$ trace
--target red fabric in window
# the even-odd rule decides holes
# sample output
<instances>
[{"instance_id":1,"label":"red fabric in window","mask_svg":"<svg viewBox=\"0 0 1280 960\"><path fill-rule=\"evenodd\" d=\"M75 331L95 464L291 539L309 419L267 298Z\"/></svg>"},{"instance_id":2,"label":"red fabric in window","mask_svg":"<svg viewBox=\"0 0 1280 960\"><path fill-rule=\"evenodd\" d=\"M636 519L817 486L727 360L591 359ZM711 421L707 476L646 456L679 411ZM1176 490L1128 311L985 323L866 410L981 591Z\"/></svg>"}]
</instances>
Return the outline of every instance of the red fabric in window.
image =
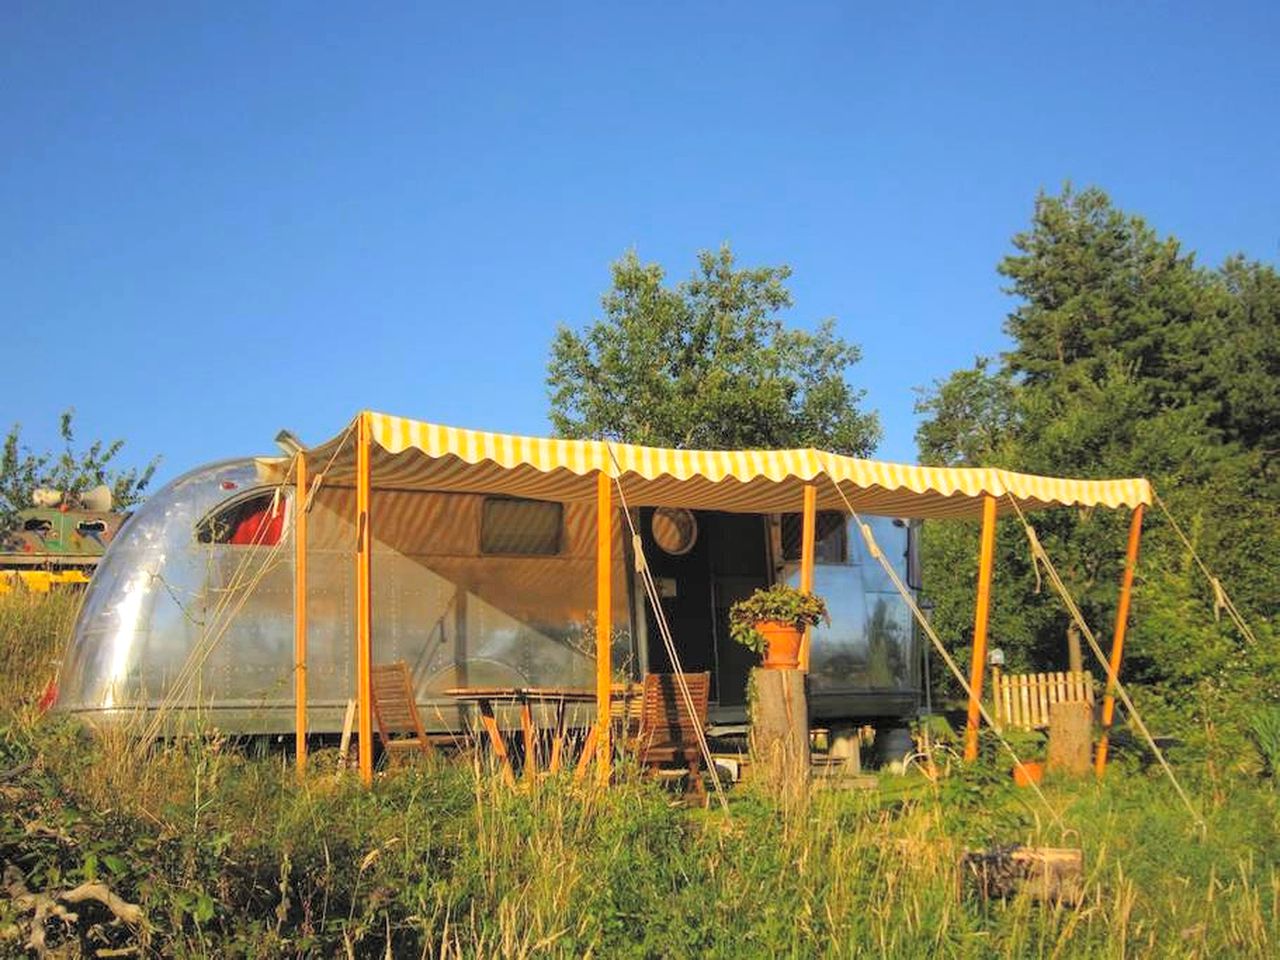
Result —
<instances>
[{"instance_id":1,"label":"red fabric in window","mask_svg":"<svg viewBox=\"0 0 1280 960\"><path fill-rule=\"evenodd\" d=\"M273 514L271 504L267 503L263 508L244 514L238 521L228 543L238 545L253 545L272 546L279 542L283 524L283 509L277 509Z\"/></svg>"}]
</instances>

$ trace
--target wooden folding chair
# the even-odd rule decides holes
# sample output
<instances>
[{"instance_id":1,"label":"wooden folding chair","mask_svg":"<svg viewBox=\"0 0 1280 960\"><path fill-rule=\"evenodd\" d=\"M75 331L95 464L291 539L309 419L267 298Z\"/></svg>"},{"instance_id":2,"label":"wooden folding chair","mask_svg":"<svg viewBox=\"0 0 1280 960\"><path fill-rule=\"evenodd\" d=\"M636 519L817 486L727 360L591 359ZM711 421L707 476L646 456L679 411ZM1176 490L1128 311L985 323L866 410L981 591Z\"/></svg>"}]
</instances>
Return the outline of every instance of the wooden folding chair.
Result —
<instances>
[{"instance_id":1,"label":"wooden folding chair","mask_svg":"<svg viewBox=\"0 0 1280 960\"><path fill-rule=\"evenodd\" d=\"M405 661L400 660L387 664L374 664L371 669L372 707L380 738L388 757L394 759L407 752L416 750L425 755L433 754L434 748L424 729L417 707L410 671Z\"/></svg>"},{"instance_id":2,"label":"wooden folding chair","mask_svg":"<svg viewBox=\"0 0 1280 960\"><path fill-rule=\"evenodd\" d=\"M647 674L644 680L639 731L632 744L641 765L652 768L657 776L670 775L678 771L664 771L661 764L677 762L684 765L695 793L704 793L701 772L703 759L700 736L707 724L710 682L710 673L682 674ZM687 685L694 710L692 714L678 680L681 676Z\"/></svg>"}]
</instances>

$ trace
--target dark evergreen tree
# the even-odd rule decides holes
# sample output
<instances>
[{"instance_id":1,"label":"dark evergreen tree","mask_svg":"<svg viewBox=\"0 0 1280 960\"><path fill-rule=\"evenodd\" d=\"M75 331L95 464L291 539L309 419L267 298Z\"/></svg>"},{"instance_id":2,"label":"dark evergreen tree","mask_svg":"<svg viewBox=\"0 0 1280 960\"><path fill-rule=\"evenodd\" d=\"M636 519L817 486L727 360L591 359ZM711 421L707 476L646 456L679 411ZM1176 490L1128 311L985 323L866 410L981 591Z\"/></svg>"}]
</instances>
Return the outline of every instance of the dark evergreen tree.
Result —
<instances>
[{"instance_id":1,"label":"dark evergreen tree","mask_svg":"<svg viewBox=\"0 0 1280 960\"><path fill-rule=\"evenodd\" d=\"M1005 324L1013 345L996 366L985 359L924 391L917 409L926 415L918 434L921 457L931 463L982 465L1077 477L1147 476L1193 537L1196 547L1266 638L1255 651L1214 618L1212 591L1157 510L1150 512L1143 543L1127 672L1180 700L1225 689L1262 693L1275 659L1270 622L1277 608L1274 586L1280 573L1280 527L1275 470L1280 393L1280 279L1273 267L1233 258L1216 271L1199 266L1174 238L1158 236L1141 218L1117 210L1102 191L1067 188L1059 195L1038 197L1030 229L1013 237L1014 251L998 267L1017 302ZM1067 665L1071 636L1067 616L1046 589L1039 596L1025 537L1014 520L1000 531L991 633L1016 668L1060 669ZM1110 637L1128 517L1109 510L1066 509L1033 516L1041 539L1099 636ZM976 527L934 524L926 532L926 576L943 630L958 640L971 635Z\"/></svg>"}]
</instances>

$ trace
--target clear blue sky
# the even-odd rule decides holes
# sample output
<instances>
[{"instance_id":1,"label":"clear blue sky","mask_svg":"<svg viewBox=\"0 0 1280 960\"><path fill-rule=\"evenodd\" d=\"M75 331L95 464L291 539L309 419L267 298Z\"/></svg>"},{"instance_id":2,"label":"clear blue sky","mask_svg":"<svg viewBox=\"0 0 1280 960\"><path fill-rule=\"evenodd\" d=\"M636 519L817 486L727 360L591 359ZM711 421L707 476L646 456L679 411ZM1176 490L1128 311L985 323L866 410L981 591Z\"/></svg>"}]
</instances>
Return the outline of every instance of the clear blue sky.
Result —
<instances>
[{"instance_id":1,"label":"clear blue sky","mask_svg":"<svg viewBox=\"0 0 1280 960\"><path fill-rule=\"evenodd\" d=\"M0 10L0 315L6 350L0 424L21 421L33 446L51 445L58 411L75 406L83 436L125 436L133 459L164 454L163 478L211 458L272 451L271 436L284 425L315 443L364 407L481 429L546 432L544 366L554 325L592 320L613 259L629 248L683 277L698 249L730 241L744 263L788 263L794 268L795 324L832 316L866 356L852 375L884 420L883 458L914 459L913 389L1004 346L1001 324L1009 305L994 268L1028 218L1037 189L1094 183L1214 264L1233 250L1273 262L1280 253L1280 23L1276 3L1238 4L971 4L695 4L465 5L194 4L96 5L28 1Z\"/></svg>"}]
</instances>

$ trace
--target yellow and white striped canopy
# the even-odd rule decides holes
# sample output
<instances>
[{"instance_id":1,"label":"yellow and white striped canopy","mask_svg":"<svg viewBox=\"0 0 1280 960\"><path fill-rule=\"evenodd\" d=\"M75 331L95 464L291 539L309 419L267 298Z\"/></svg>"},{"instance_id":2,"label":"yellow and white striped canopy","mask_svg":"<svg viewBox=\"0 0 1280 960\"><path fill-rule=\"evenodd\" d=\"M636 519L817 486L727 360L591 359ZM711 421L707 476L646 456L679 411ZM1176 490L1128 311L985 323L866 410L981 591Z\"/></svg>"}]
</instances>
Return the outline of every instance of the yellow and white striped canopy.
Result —
<instances>
[{"instance_id":1,"label":"yellow and white striped canopy","mask_svg":"<svg viewBox=\"0 0 1280 960\"><path fill-rule=\"evenodd\" d=\"M820 509L843 509L843 500L833 485L838 484L858 511L887 516L925 518L979 516L984 495L997 496L1001 510L1011 510L1010 496L1025 509L1072 505L1117 508L1151 504L1151 487L1145 479L1083 480L1027 475L994 468L947 468L904 465L852 458L813 449L779 450L707 451L651 448L612 442L523 437L449 427L378 413L369 413L372 483L375 488L488 493L562 501L593 500L599 471L619 480L629 504L759 513L799 511L805 483L816 484ZM328 484L353 484L356 466L354 424L336 437L307 451L310 471L324 473Z\"/></svg>"}]
</instances>

